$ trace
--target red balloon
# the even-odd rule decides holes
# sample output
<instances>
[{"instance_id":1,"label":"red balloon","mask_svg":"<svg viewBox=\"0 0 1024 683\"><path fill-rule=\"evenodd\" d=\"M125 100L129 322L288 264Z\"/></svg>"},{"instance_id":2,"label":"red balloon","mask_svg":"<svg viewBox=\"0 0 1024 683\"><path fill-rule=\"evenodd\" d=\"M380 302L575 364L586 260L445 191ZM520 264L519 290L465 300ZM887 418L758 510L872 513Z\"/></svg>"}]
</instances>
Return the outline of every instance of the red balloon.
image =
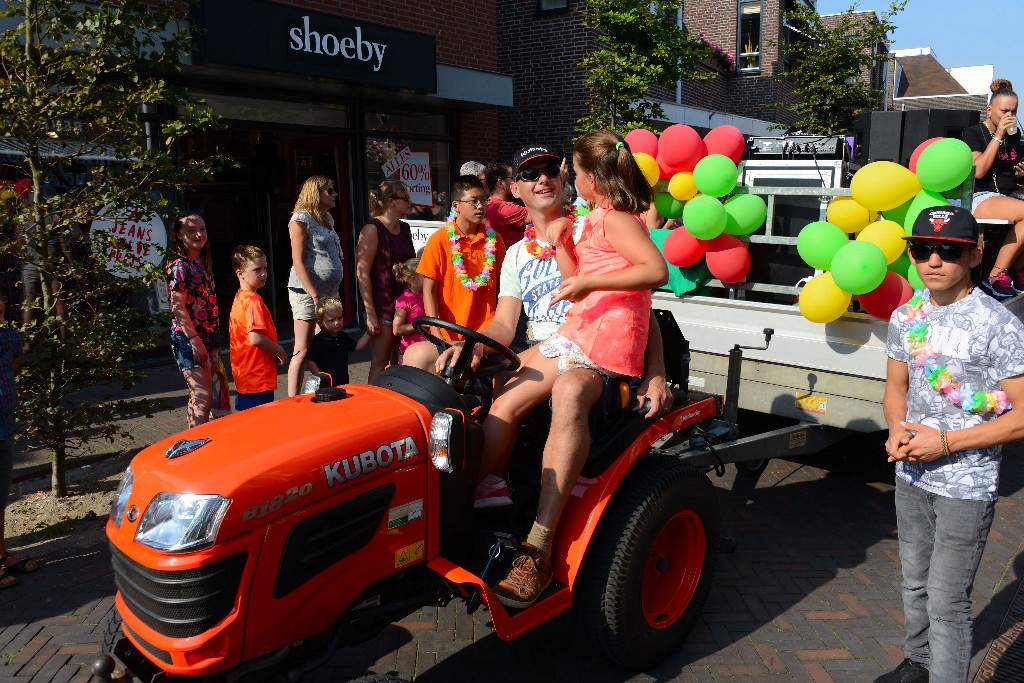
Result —
<instances>
[{"instance_id":1,"label":"red balloon","mask_svg":"<svg viewBox=\"0 0 1024 683\"><path fill-rule=\"evenodd\" d=\"M683 124L674 124L665 129L662 134L659 143L658 155L664 164L676 170L691 170L707 151L699 134L690 126Z\"/></svg>"},{"instance_id":2,"label":"red balloon","mask_svg":"<svg viewBox=\"0 0 1024 683\"><path fill-rule=\"evenodd\" d=\"M656 159L657 163L658 163L660 175L659 176L661 180L668 180L679 171L667 165L659 155Z\"/></svg>"},{"instance_id":3,"label":"red balloon","mask_svg":"<svg viewBox=\"0 0 1024 683\"><path fill-rule=\"evenodd\" d=\"M666 259L671 264L682 267L693 265L704 256L708 245L707 241L698 239L682 226L671 231L663 244L663 252Z\"/></svg>"},{"instance_id":4,"label":"red balloon","mask_svg":"<svg viewBox=\"0 0 1024 683\"><path fill-rule=\"evenodd\" d=\"M624 139L633 153L645 153L655 158L657 157L659 142L657 137L653 132L643 129L636 129L624 135Z\"/></svg>"},{"instance_id":5,"label":"red balloon","mask_svg":"<svg viewBox=\"0 0 1024 683\"><path fill-rule=\"evenodd\" d=\"M893 271L887 271L882 283L873 290L864 294L858 295L857 299L864 311L877 318L887 321L895 310L908 301L913 296L913 289L907 279Z\"/></svg>"},{"instance_id":6,"label":"red balloon","mask_svg":"<svg viewBox=\"0 0 1024 683\"><path fill-rule=\"evenodd\" d=\"M940 137L934 137L919 144L915 149L910 158L908 166L910 171L916 173L916 167L918 158L924 150L926 148L933 143L944 138Z\"/></svg>"},{"instance_id":7,"label":"red balloon","mask_svg":"<svg viewBox=\"0 0 1024 683\"><path fill-rule=\"evenodd\" d=\"M20 198L26 194L33 185L33 180L30 178L22 178L14 183L14 190L17 197Z\"/></svg>"},{"instance_id":8,"label":"red balloon","mask_svg":"<svg viewBox=\"0 0 1024 683\"><path fill-rule=\"evenodd\" d=\"M705 258L708 268L713 276L725 283L731 283L743 280L747 275L751 264L749 252L745 243L730 234L724 233L708 241Z\"/></svg>"},{"instance_id":9,"label":"red balloon","mask_svg":"<svg viewBox=\"0 0 1024 683\"><path fill-rule=\"evenodd\" d=\"M710 131L704 138L707 154L721 154L728 157L735 163L739 163L745 150L746 144L744 135L737 127L730 125L720 125Z\"/></svg>"}]
</instances>

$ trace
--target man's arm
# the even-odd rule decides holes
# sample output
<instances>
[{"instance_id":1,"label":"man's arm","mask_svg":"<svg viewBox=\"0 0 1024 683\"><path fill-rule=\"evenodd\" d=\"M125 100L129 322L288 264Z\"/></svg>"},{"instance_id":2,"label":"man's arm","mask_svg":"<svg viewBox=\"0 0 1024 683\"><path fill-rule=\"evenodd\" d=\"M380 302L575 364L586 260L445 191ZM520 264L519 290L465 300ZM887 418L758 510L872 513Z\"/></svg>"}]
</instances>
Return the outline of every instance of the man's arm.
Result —
<instances>
[{"instance_id":1,"label":"man's arm","mask_svg":"<svg viewBox=\"0 0 1024 683\"><path fill-rule=\"evenodd\" d=\"M490 323L478 331L506 346L513 342L518 323L519 317L522 310L522 301L514 297L508 296L500 296L498 302L494 316ZM463 346L463 342L456 342L439 356L436 365L438 373L442 372L446 364L456 362ZM475 344L473 350L474 357L471 363L471 368L475 370L479 365L484 349L480 344Z\"/></svg>"},{"instance_id":2,"label":"man's arm","mask_svg":"<svg viewBox=\"0 0 1024 683\"><path fill-rule=\"evenodd\" d=\"M646 398L651 401L650 409L643 417L651 419L667 412L673 404L672 392L667 385L663 343L659 324L652 308L650 317L648 341L645 352L645 367L646 371L637 392L638 408L642 407Z\"/></svg>"}]
</instances>

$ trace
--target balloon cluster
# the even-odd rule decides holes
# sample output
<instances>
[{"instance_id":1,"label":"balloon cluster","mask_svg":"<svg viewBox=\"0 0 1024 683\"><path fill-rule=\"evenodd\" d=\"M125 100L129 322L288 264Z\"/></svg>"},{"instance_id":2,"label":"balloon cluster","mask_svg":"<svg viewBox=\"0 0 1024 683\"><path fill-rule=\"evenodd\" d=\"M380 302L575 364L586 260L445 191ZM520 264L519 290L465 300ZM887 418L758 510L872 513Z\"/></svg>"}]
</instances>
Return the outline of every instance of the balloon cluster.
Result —
<instances>
[{"instance_id":1,"label":"balloon cluster","mask_svg":"<svg viewBox=\"0 0 1024 683\"><path fill-rule=\"evenodd\" d=\"M765 201L756 195L737 195L721 201L735 190L738 177L737 165L744 151L746 141L741 131L734 126L724 125L713 128L703 139L691 126L676 124L664 129L660 138L648 130L637 129L624 136L641 170L655 191L654 203L659 213L667 218L682 218L683 226L674 230L664 242L663 252L668 263L683 267L693 265L703 257L711 274L722 282L730 283L744 280L750 268L750 257L746 243L737 237L752 233L764 224L767 213Z\"/></svg>"},{"instance_id":2,"label":"balloon cluster","mask_svg":"<svg viewBox=\"0 0 1024 683\"><path fill-rule=\"evenodd\" d=\"M801 290L799 305L801 313L811 322L826 323L835 320L847 310L853 295L857 296L861 307L872 316L887 320L895 309L910 299L914 290L924 286L915 268L907 256L904 236L910 236L915 218L926 208L950 204L943 194L961 185L972 171L973 159L970 148L960 140L952 138L934 138L921 143L910 158L910 169L889 161L872 162L861 167L850 182L851 197L835 197L826 210L826 221L811 223L802 229L797 238L797 250L802 259L815 269L827 271L811 279Z\"/></svg>"},{"instance_id":3,"label":"balloon cluster","mask_svg":"<svg viewBox=\"0 0 1024 683\"><path fill-rule=\"evenodd\" d=\"M16 181L0 181L0 201L7 201L13 199L22 197L33 185L32 179L24 178Z\"/></svg>"}]
</instances>

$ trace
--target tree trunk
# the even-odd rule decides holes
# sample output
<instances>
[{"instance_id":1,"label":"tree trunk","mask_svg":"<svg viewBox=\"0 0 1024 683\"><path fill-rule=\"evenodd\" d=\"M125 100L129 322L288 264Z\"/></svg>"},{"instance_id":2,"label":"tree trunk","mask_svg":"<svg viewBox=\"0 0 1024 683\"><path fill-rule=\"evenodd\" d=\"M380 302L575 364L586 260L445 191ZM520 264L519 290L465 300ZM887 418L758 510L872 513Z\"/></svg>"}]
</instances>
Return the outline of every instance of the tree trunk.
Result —
<instances>
[{"instance_id":1,"label":"tree trunk","mask_svg":"<svg viewBox=\"0 0 1024 683\"><path fill-rule=\"evenodd\" d=\"M60 498L67 495L65 471L66 457L66 450L62 443L58 447L51 451L52 458L51 479L51 491L54 496Z\"/></svg>"}]
</instances>

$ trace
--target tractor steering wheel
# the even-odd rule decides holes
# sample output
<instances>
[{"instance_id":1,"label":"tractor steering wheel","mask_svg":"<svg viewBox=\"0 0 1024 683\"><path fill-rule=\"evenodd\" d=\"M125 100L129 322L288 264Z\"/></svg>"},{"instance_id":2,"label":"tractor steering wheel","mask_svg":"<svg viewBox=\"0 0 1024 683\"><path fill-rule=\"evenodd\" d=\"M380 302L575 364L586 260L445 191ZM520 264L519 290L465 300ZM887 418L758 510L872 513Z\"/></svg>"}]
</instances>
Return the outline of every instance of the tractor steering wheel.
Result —
<instances>
[{"instance_id":1,"label":"tractor steering wheel","mask_svg":"<svg viewBox=\"0 0 1024 683\"><path fill-rule=\"evenodd\" d=\"M451 342L435 335L426 328L432 326L462 335L465 339L464 346L455 363L448 363L440 374L450 386L461 380L470 366L475 344L480 344L503 356L508 363L508 369L514 371L520 367L521 363L518 355L510 349L493 339L474 330L443 319L426 316L419 316L413 320L411 324L415 330L434 343L445 347L452 346Z\"/></svg>"}]
</instances>

